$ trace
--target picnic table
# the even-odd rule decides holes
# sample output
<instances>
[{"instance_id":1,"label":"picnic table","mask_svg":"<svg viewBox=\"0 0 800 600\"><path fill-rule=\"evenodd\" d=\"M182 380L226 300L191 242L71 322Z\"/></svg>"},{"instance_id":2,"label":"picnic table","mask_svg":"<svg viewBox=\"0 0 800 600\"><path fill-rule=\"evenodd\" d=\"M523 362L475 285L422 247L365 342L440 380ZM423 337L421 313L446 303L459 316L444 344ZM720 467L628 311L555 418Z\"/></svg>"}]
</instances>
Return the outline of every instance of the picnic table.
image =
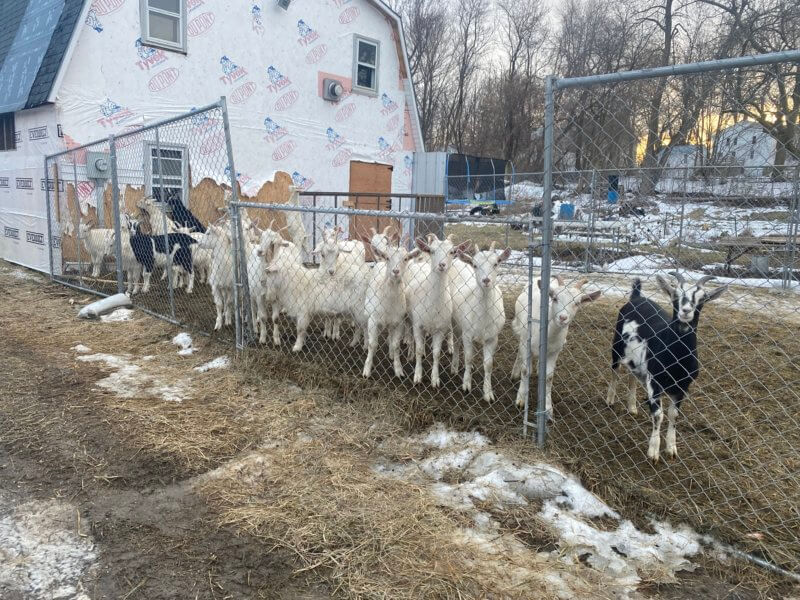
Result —
<instances>
[{"instance_id":1,"label":"picnic table","mask_svg":"<svg viewBox=\"0 0 800 600\"><path fill-rule=\"evenodd\" d=\"M725 264L725 274L731 276L731 268L733 261L751 252L761 249L769 249L770 253L789 251L790 242L789 237L784 235L769 235L758 237L740 237L722 238L715 244L724 249L726 253Z\"/></svg>"}]
</instances>

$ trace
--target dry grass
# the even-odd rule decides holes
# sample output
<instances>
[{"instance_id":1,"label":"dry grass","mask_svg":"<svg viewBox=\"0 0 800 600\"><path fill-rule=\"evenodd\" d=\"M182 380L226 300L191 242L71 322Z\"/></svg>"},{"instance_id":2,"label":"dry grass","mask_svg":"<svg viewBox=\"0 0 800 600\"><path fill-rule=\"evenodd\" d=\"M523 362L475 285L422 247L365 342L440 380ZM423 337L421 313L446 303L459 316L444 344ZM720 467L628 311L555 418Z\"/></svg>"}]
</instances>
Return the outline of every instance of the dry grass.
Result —
<instances>
[{"instance_id":1,"label":"dry grass","mask_svg":"<svg viewBox=\"0 0 800 600\"><path fill-rule=\"evenodd\" d=\"M298 558L298 576L324 577L342 598L548 598L551 594L536 574L546 568L535 555L493 557L465 540L468 517L444 508L420 486L374 475L372 467L377 457L399 460L421 459L397 440L440 419L458 428L478 428L492 435L505 455L529 462L539 457L529 442L519 439L520 413L511 403L516 386L509 378L514 346L506 328L497 360L497 402L483 403L477 391L466 396L447 375L442 390L419 389L392 377L385 356L368 382L359 377L362 352L345 352L346 343L319 342L319 331L312 332L309 350L298 357L284 351L252 350L237 360L235 369L204 377L192 397L177 405L150 398L121 399L109 393L85 392L101 375L93 364L53 372L53 378L36 384L68 395L53 398L63 417L6 402L20 417L5 438L46 447L65 414L78 432L84 426L118 441L118 454L136 456L166 478L201 474L201 488L223 523L291 552ZM755 318L744 326L711 309L703 318L700 352L704 370L679 430L680 461L652 468L646 461L647 418L622 415L603 404L607 348L616 305L603 301L584 310L575 324L557 374L554 396L557 423L549 448L550 459L560 459L616 508L644 524L648 514L683 520L792 568L797 560L798 445L796 421L798 340L765 319ZM189 359L179 357L168 341L177 330L145 316L105 334L97 324L64 318L65 299L77 295L54 286L33 287L4 308L0 321L10 347L47 356L52 362L74 364L70 346L80 342L99 352L158 355L158 372L174 378L230 347L199 340L209 348ZM551 550L555 539L537 520L534 507L493 514L506 530L534 550ZM100 461L87 465L88 476L112 475ZM762 350L767 341L774 350L759 359L747 343ZM583 597L601 597L603 590L596 582ZM764 578L763 572L746 571L741 578ZM761 543L746 536L755 530L765 536ZM585 585L591 585L591 572L585 571ZM35 310L24 298L37 299Z\"/></svg>"}]
</instances>

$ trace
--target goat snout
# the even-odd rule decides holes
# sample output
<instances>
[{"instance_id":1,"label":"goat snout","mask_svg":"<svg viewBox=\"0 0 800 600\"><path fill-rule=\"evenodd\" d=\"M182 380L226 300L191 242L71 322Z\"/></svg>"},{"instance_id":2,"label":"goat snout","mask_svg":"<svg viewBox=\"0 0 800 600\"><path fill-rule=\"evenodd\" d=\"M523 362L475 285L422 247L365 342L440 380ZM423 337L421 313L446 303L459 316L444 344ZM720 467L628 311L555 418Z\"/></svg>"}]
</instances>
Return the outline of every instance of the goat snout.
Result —
<instances>
[{"instance_id":1,"label":"goat snout","mask_svg":"<svg viewBox=\"0 0 800 600\"><path fill-rule=\"evenodd\" d=\"M445 271L447 266L446 263L442 262L441 261L438 265L438 270L442 272L444 272Z\"/></svg>"},{"instance_id":2,"label":"goat snout","mask_svg":"<svg viewBox=\"0 0 800 600\"><path fill-rule=\"evenodd\" d=\"M333 275L335 274L335 270L331 268L327 270L328 274L332 276Z\"/></svg>"},{"instance_id":3,"label":"goat snout","mask_svg":"<svg viewBox=\"0 0 800 600\"><path fill-rule=\"evenodd\" d=\"M398 276L400 273L400 269L398 268L396 268L392 270L392 274L395 276Z\"/></svg>"},{"instance_id":4,"label":"goat snout","mask_svg":"<svg viewBox=\"0 0 800 600\"><path fill-rule=\"evenodd\" d=\"M569 319L568 315L562 314L558 316L558 319L561 324L566 324Z\"/></svg>"},{"instance_id":5,"label":"goat snout","mask_svg":"<svg viewBox=\"0 0 800 600\"><path fill-rule=\"evenodd\" d=\"M491 283L491 279L487 277L487 278L482 279L482 284L483 282L484 286L489 287Z\"/></svg>"}]
</instances>

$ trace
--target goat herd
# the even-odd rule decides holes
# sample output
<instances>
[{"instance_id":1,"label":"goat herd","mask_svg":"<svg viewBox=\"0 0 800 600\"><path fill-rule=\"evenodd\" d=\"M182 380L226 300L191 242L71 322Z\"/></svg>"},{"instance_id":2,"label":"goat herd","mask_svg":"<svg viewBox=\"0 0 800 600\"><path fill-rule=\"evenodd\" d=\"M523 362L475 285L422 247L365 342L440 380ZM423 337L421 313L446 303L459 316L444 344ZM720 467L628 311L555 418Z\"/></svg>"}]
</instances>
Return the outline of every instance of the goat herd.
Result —
<instances>
[{"instance_id":1,"label":"goat herd","mask_svg":"<svg viewBox=\"0 0 800 600\"><path fill-rule=\"evenodd\" d=\"M493 401L492 371L499 335L506 322L503 294L498 282L498 266L510 256L511 250L495 251L495 244L483 252L468 241L459 244L431 235L417 239L409 251L408 239L390 235L391 226L380 232L373 230L369 244L376 262L367 263L365 242L338 239L342 229L324 229L321 243L311 252L318 257L318 269L304 265L306 235L298 212L287 214L288 241L270 226L262 231L241 211L252 322L262 344L267 342L267 311L271 307L273 345L281 345L279 317L282 313L297 322L293 352L302 351L312 317L324 317L324 337L339 339L343 321L353 324L352 348L363 344L366 354L362 376L371 375L381 332L386 331L395 376L404 377L400 346L405 342L409 360L414 359L413 384L422 383L426 337L432 337L431 387L440 387L439 364L443 342L447 342L452 375L460 372L460 353L454 346L454 333L460 337L464 358L462 391L471 392L474 344L483 346L483 399ZM669 457L677 456L675 423L680 405L698 374L697 325L702 307L725 291L726 286L706 291L707 276L692 284L675 272L676 286L658 274L657 284L672 299L672 316L642 294L640 281L635 279L630 297L619 313L612 342L612 376L606 402L613 405L623 364L629 372L627 410L636 415L636 380L645 388L653 426L647 456L656 463L660 456L663 394L670 398L665 450ZM142 293L148 293L154 266L162 267L164 279L171 261L174 286L192 293L195 271L210 286L216 310L215 331L232 322L234 285L234 254L229 216L205 228L191 213L171 211L174 222L151 197L137 203L141 213L149 222L149 234L142 233L140 223L125 215L121 234L122 268L127 274L127 294L138 294L143 273ZM566 341L569 326L582 305L599 299L601 291L586 291L587 279L568 283L558 274L551 279L546 364L546 417L552 419L551 389L557 359ZM528 334L528 286L517 296L511 328L519 343L511 377L521 380L515 403L521 408L525 403L529 370L527 341L532 359L539 359L539 327L540 293L532 293L532 331ZM107 253L112 255L113 230L90 229L82 223L78 234L90 254L95 278Z\"/></svg>"}]
</instances>

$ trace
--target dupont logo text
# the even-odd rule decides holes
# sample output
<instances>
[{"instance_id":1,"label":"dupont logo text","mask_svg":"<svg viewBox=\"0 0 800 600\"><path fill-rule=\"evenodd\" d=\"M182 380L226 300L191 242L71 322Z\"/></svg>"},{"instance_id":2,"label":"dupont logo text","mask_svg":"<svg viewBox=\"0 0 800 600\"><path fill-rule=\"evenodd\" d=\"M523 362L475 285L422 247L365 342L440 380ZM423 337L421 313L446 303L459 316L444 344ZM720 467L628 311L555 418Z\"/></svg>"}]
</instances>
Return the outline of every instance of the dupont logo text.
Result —
<instances>
[{"instance_id":1,"label":"dupont logo text","mask_svg":"<svg viewBox=\"0 0 800 600\"><path fill-rule=\"evenodd\" d=\"M213 135L203 142L200 148L200 153L205 156L218 152L223 146L225 142L225 137L223 131Z\"/></svg>"},{"instance_id":2,"label":"dupont logo text","mask_svg":"<svg viewBox=\"0 0 800 600\"><path fill-rule=\"evenodd\" d=\"M125 0L94 0L90 8L94 10L97 15L104 16L112 13L124 6Z\"/></svg>"},{"instance_id":3,"label":"dupont logo text","mask_svg":"<svg viewBox=\"0 0 800 600\"><path fill-rule=\"evenodd\" d=\"M279 146L275 150L272 155L273 160L278 161L282 160L288 157L297 147L297 143L293 140L289 140L284 142Z\"/></svg>"},{"instance_id":4,"label":"dupont logo text","mask_svg":"<svg viewBox=\"0 0 800 600\"><path fill-rule=\"evenodd\" d=\"M327 53L328 48L326 44L322 43L324 44L319 44L312 48L310 52L306 56L306 60L305 58L307 64L315 64L319 62Z\"/></svg>"},{"instance_id":5,"label":"dupont logo text","mask_svg":"<svg viewBox=\"0 0 800 600\"><path fill-rule=\"evenodd\" d=\"M349 24L355 21L359 17L360 13L359 9L355 6L351 6L340 13L338 21L342 24Z\"/></svg>"},{"instance_id":6,"label":"dupont logo text","mask_svg":"<svg viewBox=\"0 0 800 600\"><path fill-rule=\"evenodd\" d=\"M16 189L25 190L33 190L33 178L16 178Z\"/></svg>"},{"instance_id":7,"label":"dupont logo text","mask_svg":"<svg viewBox=\"0 0 800 600\"><path fill-rule=\"evenodd\" d=\"M0 177L0 188L9 188L9 178L7 177Z\"/></svg>"},{"instance_id":8,"label":"dupont logo text","mask_svg":"<svg viewBox=\"0 0 800 600\"><path fill-rule=\"evenodd\" d=\"M40 179L40 188L43 192L46 188L49 191L55 191L55 181L52 179ZM64 190L64 184L63 180L58 179L58 190L63 193Z\"/></svg>"},{"instance_id":9,"label":"dupont logo text","mask_svg":"<svg viewBox=\"0 0 800 600\"><path fill-rule=\"evenodd\" d=\"M247 82L233 90L230 95L230 101L234 104L242 104L254 94L257 88L256 84L253 82Z\"/></svg>"},{"instance_id":10,"label":"dupont logo text","mask_svg":"<svg viewBox=\"0 0 800 600\"><path fill-rule=\"evenodd\" d=\"M164 90L172 86L179 79L179 72L177 68L173 67L169 67L169 68L162 70L151 78L148 84L148 88L151 92L156 93Z\"/></svg>"},{"instance_id":11,"label":"dupont logo text","mask_svg":"<svg viewBox=\"0 0 800 600\"><path fill-rule=\"evenodd\" d=\"M189 37L196 37L204 34L211 29L215 21L215 15L211 12L205 12L190 20L187 26L187 32Z\"/></svg>"},{"instance_id":12,"label":"dupont logo text","mask_svg":"<svg viewBox=\"0 0 800 600\"><path fill-rule=\"evenodd\" d=\"M286 110L292 106L299 98L300 94L297 90L291 90L284 94L276 100L274 107L276 111L282 111Z\"/></svg>"},{"instance_id":13,"label":"dupont logo text","mask_svg":"<svg viewBox=\"0 0 800 600\"><path fill-rule=\"evenodd\" d=\"M19 229L6 226L4 226L4 237L8 238L13 239L19 240Z\"/></svg>"}]
</instances>

